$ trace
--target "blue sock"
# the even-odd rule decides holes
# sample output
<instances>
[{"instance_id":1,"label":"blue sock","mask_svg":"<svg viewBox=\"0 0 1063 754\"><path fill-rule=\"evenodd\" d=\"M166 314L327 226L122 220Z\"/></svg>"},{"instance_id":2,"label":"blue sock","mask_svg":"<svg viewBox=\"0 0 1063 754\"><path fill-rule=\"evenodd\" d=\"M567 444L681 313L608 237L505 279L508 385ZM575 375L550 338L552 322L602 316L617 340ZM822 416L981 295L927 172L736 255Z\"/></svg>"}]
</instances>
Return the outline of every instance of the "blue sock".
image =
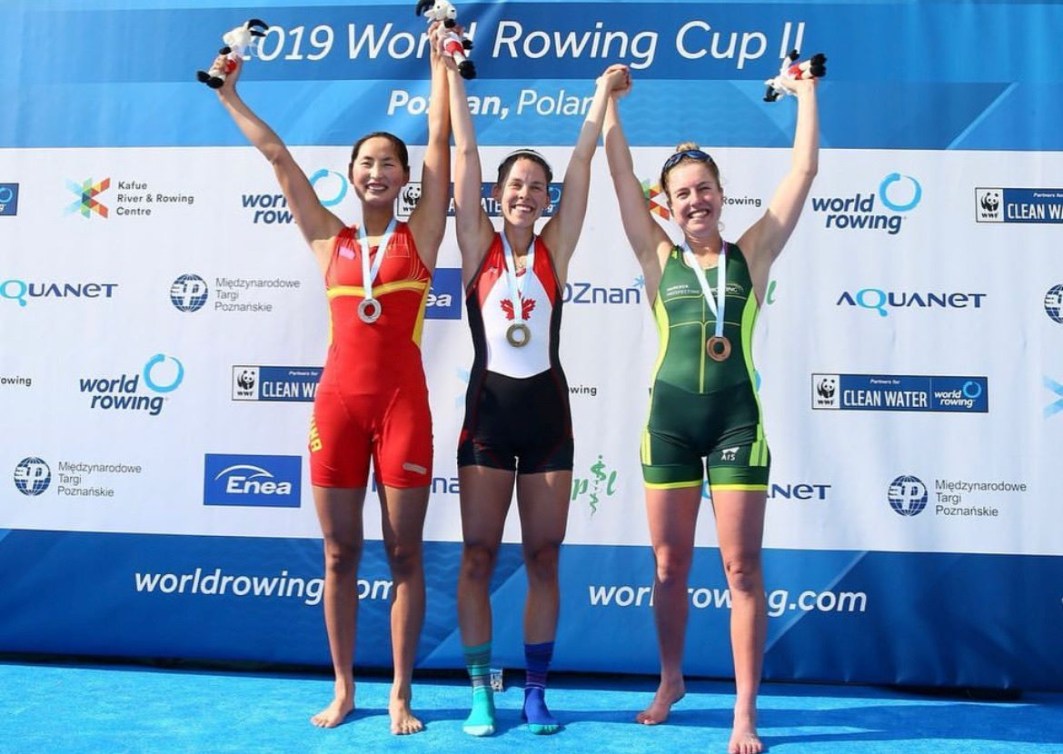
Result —
<instances>
[{"instance_id":1,"label":"blue sock","mask_svg":"<svg viewBox=\"0 0 1063 754\"><path fill-rule=\"evenodd\" d=\"M490 669L491 641L480 645L463 647L467 668L472 684L473 697L471 711L463 726L463 732L475 736L488 736L493 734L495 729L495 710L492 691L489 680Z\"/></svg>"},{"instance_id":2,"label":"blue sock","mask_svg":"<svg viewBox=\"0 0 1063 754\"><path fill-rule=\"evenodd\" d=\"M527 723L530 731L538 735L545 735L555 733L561 728L560 724L551 714L545 703L545 691L547 674L554 648L554 641L538 644L525 644L526 670L525 696L522 717Z\"/></svg>"}]
</instances>

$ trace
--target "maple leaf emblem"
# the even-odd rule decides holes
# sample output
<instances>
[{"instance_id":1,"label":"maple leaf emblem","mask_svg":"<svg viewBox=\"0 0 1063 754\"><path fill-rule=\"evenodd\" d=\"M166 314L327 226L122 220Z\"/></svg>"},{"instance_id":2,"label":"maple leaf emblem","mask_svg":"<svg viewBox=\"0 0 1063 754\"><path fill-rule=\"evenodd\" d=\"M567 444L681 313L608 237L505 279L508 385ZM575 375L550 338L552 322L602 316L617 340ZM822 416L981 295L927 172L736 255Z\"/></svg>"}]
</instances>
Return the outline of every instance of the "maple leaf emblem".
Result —
<instances>
[{"instance_id":1,"label":"maple leaf emblem","mask_svg":"<svg viewBox=\"0 0 1063 754\"><path fill-rule=\"evenodd\" d=\"M527 321L531 312L534 310L536 301L532 299L521 297L522 316L522 320ZM514 311L511 299L502 299L501 305L507 320L514 320Z\"/></svg>"}]
</instances>

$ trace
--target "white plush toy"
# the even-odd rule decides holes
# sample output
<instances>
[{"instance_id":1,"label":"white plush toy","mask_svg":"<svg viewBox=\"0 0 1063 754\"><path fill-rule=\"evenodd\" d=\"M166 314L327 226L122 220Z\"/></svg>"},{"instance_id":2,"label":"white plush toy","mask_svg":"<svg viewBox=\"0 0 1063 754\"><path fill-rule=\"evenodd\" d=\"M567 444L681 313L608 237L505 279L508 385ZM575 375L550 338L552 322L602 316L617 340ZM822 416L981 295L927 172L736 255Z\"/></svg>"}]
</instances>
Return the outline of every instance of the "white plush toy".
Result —
<instances>
[{"instance_id":1,"label":"white plush toy","mask_svg":"<svg viewBox=\"0 0 1063 754\"><path fill-rule=\"evenodd\" d=\"M473 45L471 40L453 30L456 25L457 10L454 5L447 0L418 0L415 10L416 15L424 15L429 24L435 21L440 21L448 31L444 37L444 51L456 60L460 76L465 79L472 79L476 77L476 70L473 61L467 57L466 52L472 49Z\"/></svg>"},{"instance_id":2,"label":"white plush toy","mask_svg":"<svg viewBox=\"0 0 1063 754\"><path fill-rule=\"evenodd\" d=\"M792 50L784 59L778 76L766 81L767 89L763 100L767 102L773 102L782 97L787 96L790 92L780 83L782 79L799 80L811 78L821 78L826 75L826 56L818 52L806 61L797 64L799 54L797 50Z\"/></svg>"},{"instance_id":3,"label":"white plush toy","mask_svg":"<svg viewBox=\"0 0 1063 754\"><path fill-rule=\"evenodd\" d=\"M224 83L226 77L234 71L237 65L236 60L241 58L251 50L261 37L265 36L263 29L269 29L268 24L258 19L250 19L242 25L231 30L222 36L225 46L220 49L219 56L207 71L197 71L197 79L212 88L220 88Z\"/></svg>"}]
</instances>

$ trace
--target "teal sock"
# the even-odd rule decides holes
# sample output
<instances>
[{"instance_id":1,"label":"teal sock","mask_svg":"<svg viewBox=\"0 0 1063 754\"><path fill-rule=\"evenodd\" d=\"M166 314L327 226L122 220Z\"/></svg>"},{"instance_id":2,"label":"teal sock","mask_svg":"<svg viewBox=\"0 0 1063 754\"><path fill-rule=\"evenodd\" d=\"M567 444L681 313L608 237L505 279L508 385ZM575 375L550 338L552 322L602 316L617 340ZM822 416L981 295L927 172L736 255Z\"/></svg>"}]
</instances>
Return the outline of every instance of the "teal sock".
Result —
<instances>
[{"instance_id":1,"label":"teal sock","mask_svg":"<svg viewBox=\"0 0 1063 754\"><path fill-rule=\"evenodd\" d=\"M463 647L467 668L472 684L473 695L471 712L463 725L463 732L475 736L488 736L494 734L495 718L495 710L492 691L489 680L490 670L491 641L479 645Z\"/></svg>"},{"instance_id":2,"label":"teal sock","mask_svg":"<svg viewBox=\"0 0 1063 754\"><path fill-rule=\"evenodd\" d=\"M481 686L473 689L471 712L463 725L463 730L466 734L474 736L491 736L495 730L495 709L493 699L493 692L490 686Z\"/></svg>"}]
</instances>

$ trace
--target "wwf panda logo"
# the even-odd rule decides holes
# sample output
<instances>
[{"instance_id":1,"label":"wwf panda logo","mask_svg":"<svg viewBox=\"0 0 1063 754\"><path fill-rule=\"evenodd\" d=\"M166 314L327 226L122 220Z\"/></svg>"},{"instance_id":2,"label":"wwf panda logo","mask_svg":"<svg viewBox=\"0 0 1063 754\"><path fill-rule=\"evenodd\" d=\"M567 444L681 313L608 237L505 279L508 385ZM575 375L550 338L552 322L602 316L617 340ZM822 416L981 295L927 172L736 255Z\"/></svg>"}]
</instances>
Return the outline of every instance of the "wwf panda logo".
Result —
<instances>
[{"instance_id":1,"label":"wwf panda logo","mask_svg":"<svg viewBox=\"0 0 1063 754\"><path fill-rule=\"evenodd\" d=\"M253 372L250 370L245 369L240 372L237 377L237 384L241 389L249 391L253 389L255 385L255 378Z\"/></svg>"},{"instance_id":2,"label":"wwf panda logo","mask_svg":"<svg viewBox=\"0 0 1063 754\"><path fill-rule=\"evenodd\" d=\"M820 380L817 386L817 394L823 399L829 401L833 399L836 393L837 383L837 377L825 377Z\"/></svg>"},{"instance_id":3,"label":"wwf panda logo","mask_svg":"<svg viewBox=\"0 0 1063 754\"><path fill-rule=\"evenodd\" d=\"M410 183L405 186L401 193L401 200L405 206L411 208L415 207L421 196L422 190L420 183Z\"/></svg>"},{"instance_id":4,"label":"wwf panda logo","mask_svg":"<svg viewBox=\"0 0 1063 754\"><path fill-rule=\"evenodd\" d=\"M999 209L1001 201L1001 195L999 191L986 192L981 198L980 203L982 209L991 214L995 214Z\"/></svg>"}]
</instances>

